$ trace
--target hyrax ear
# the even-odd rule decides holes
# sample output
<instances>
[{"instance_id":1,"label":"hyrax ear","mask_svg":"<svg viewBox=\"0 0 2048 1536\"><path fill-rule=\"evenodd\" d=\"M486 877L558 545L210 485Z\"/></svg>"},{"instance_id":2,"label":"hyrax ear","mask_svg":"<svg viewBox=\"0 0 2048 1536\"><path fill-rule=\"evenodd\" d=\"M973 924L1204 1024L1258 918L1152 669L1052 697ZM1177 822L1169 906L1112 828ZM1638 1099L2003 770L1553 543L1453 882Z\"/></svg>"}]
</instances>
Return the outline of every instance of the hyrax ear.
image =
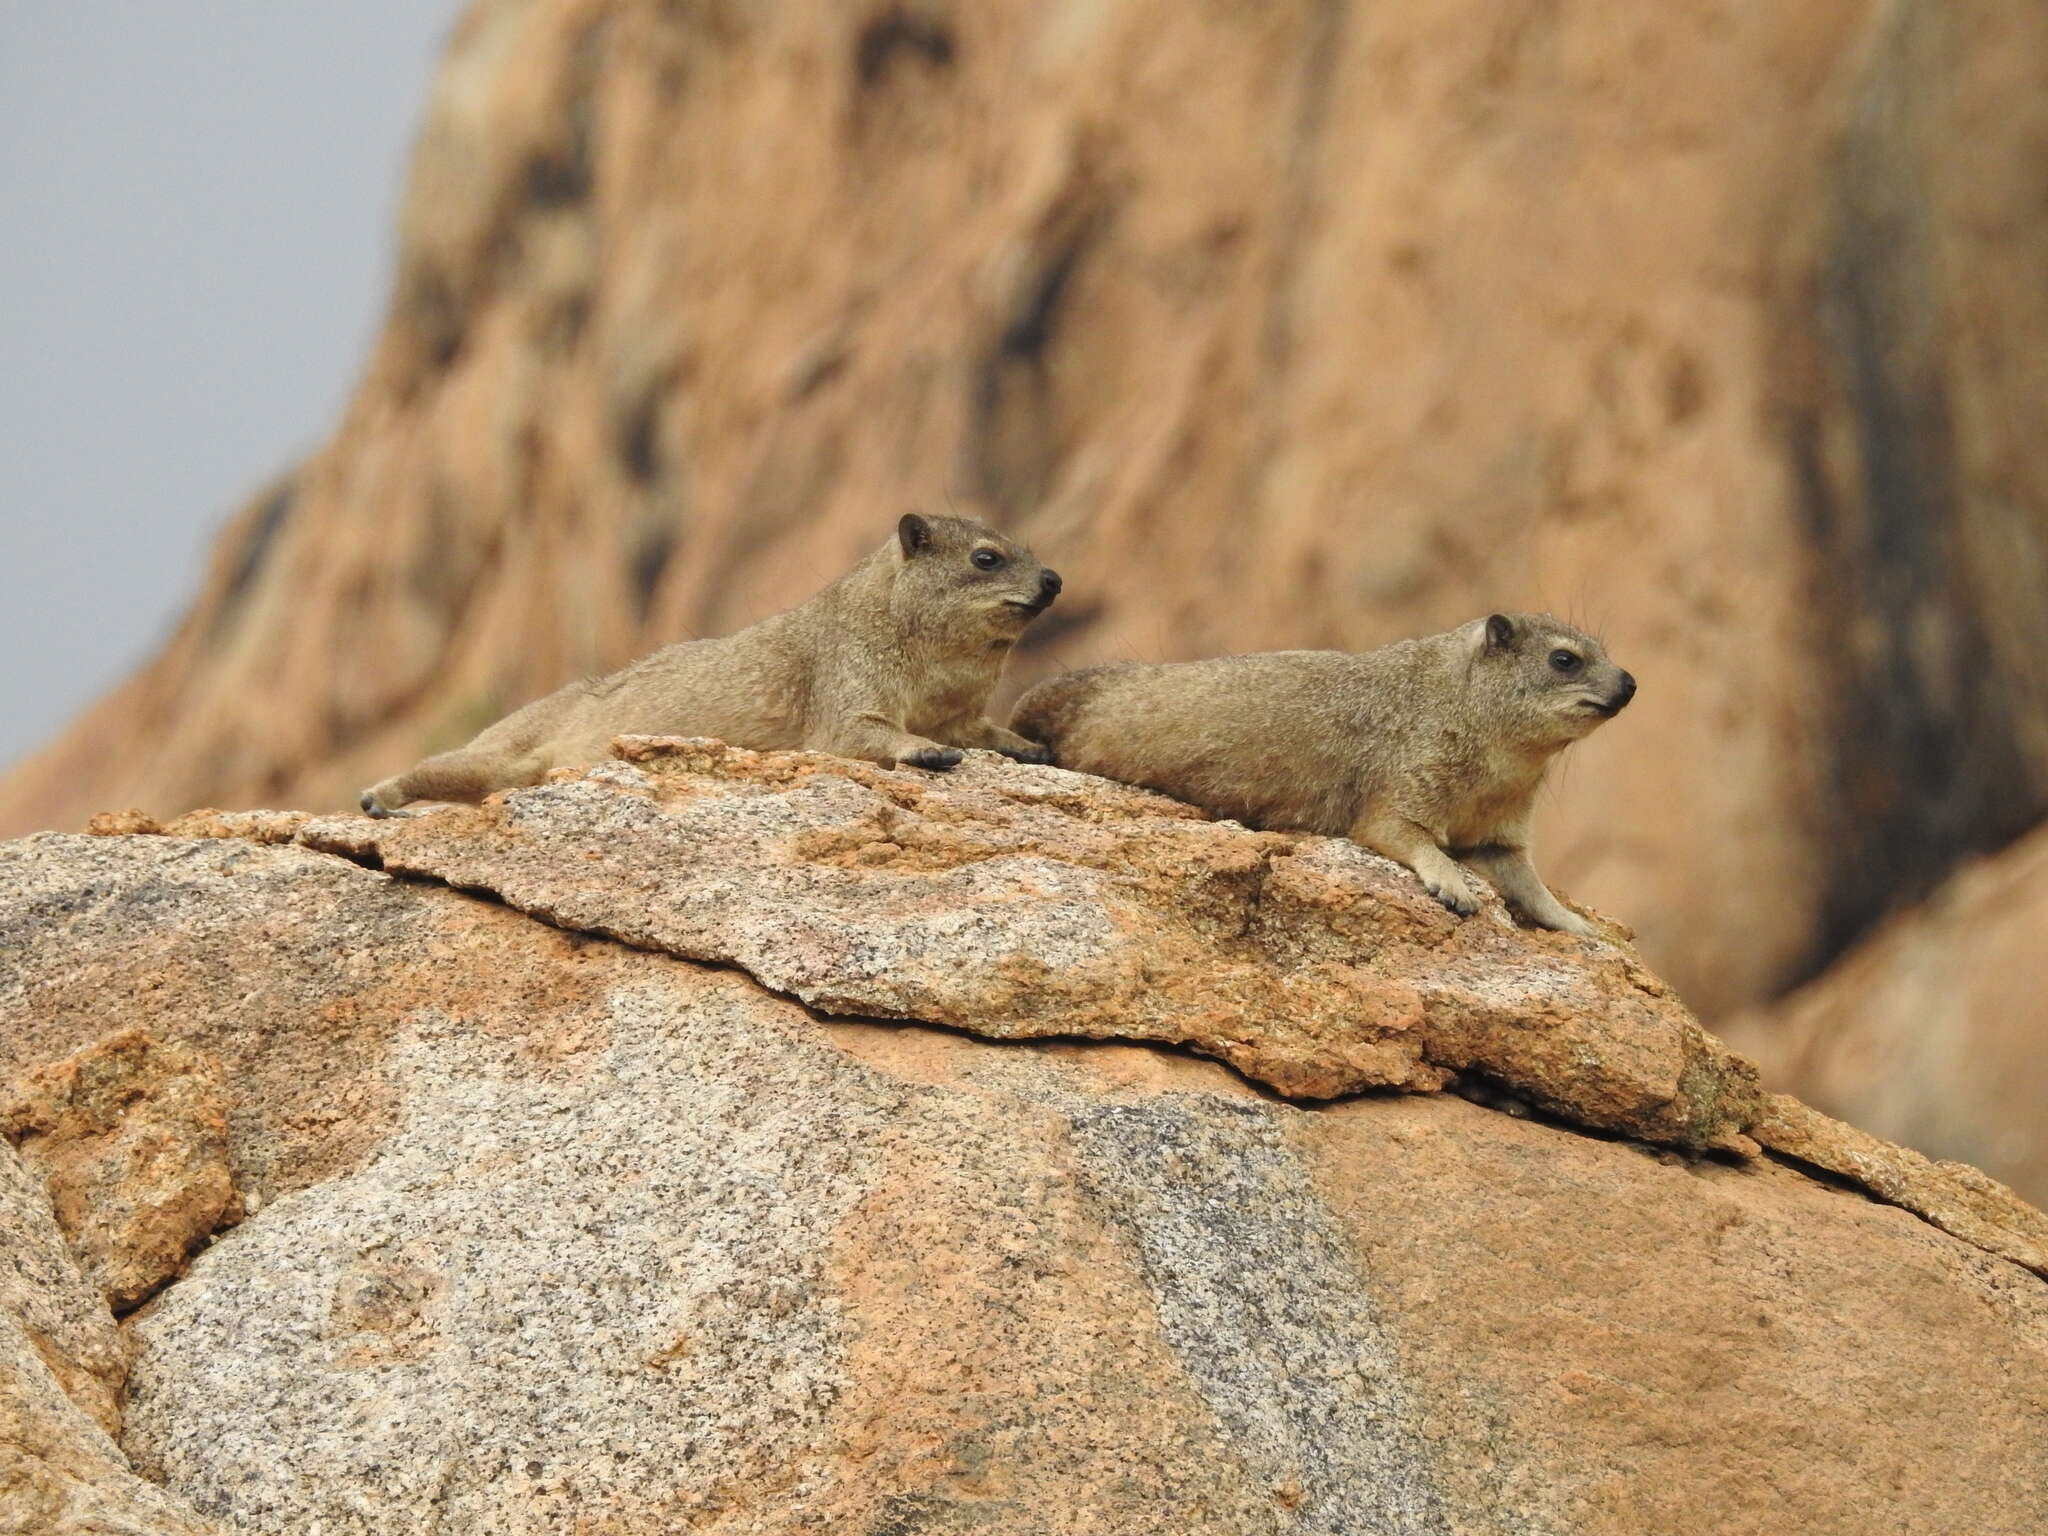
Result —
<instances>
[{"instance_id":1,"label":"hyrax ear","mask_svg":"<svg viewBox=\"0 0 2048 1536\"><path fill-rule=\"evenodd\" d=\"M1487 648L1491 650L1507 649L1515 638L1514 622L1505 614L1493 613L1485 620L1485 636Z\"/></svg>"},{"instance_id":2,"label":"hyrax ear","mask_svg":"<svg viewBox=\"0 0 2048 1536\"><path fill-rule=\"evenodd\" d=\"M906 512L899 521L897 531L900 546L905 557L912 557L929 547L932 539L932 531L927 521L916 512Z\"/></svg>"}]
</instances>

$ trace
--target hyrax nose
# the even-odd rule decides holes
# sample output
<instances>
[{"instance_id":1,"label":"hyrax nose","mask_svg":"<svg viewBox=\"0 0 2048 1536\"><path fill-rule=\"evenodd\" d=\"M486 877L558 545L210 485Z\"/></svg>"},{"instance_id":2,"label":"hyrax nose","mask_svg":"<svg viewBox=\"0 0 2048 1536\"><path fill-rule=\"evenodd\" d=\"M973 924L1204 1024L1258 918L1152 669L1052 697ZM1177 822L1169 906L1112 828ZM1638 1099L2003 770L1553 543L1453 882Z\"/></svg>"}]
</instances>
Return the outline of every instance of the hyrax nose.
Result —
<instances>
[{"instance_id":1,"label":"hyrax nose","mask_svg":"<svg viewBox=\"0 0 2048 1536\"><path fill-rule=\"evenodd\" d=\"M1063 585L1062 579L1057 572L1047 569L1042 571L1040 585L1042 597L1048 601L1058 595Z\"/></svg>"},{"instance_id":2,"label":"hyrax nose","mask_svg":"<svg viewBox=\"0 0 2048 1536\"><path fill-rule=\"evenodd\" d=\"M1626 705L1635 695L1638 685L1632 674L1622 671L1620 679L1619 690L1613 706L1618 709Z\"/></svg>"}]
</instances>

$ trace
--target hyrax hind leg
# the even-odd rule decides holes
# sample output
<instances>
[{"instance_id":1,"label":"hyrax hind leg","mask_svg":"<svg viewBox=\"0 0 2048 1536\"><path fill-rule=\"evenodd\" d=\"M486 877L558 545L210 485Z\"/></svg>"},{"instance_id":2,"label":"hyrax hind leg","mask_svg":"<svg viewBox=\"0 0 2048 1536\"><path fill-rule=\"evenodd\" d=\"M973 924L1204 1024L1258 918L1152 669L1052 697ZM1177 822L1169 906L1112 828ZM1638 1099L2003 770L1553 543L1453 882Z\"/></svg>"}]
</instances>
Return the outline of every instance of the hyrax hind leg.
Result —
<instances>
[{"instance_id":1,"label":"hyrax hind leg","mask_svg":"<svg viewBox=\"0 0 2048 1536\"><path fill-rule=\"evenodd\" d=\"M380 818L398 814L397 808L416 799L477 802L496 790L537 784L545 773L545 760L538 755L501 752L465 747L427 758L411 769L363 791L360 807L371 816Z\"/></svg>"},{"instance_id":2,"label":"hyrax hind leg","mask_svg":"<svg viewBox=\"0 0 2048 1536\"><path fill-rule=\"evenodd\" d=\"M1452 911L1465 916L1479 911L1479 904L1465 875L1425 828L1391 811L1375 810L1358 819L1349 832L1350 839L1415 871L1430 894Z\"/></svg>"}]
</instances>

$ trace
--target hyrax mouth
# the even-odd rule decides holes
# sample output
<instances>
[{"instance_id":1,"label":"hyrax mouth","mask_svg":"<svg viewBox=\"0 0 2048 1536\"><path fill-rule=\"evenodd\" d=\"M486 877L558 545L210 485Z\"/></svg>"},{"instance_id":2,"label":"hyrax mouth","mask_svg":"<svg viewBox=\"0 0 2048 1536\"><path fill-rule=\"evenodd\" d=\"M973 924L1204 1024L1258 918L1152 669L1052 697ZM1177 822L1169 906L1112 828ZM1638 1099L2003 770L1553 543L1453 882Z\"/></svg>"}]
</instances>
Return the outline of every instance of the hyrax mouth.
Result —
<instances>
[{"instance_id":1,"label":"hyrax mouth","mask_svg":"<svg viewBox=\"0 0 2048 1536\"><path fill-rule=\"evenodd\" d=\"M1049 607L1059 594L1063 586L1062 578L1055 572L1048 570L1040 573L1038 595L1032 599L1007 599L1008 605L1016 608L1028 617L1035 617Z\"/></svg>"}]
</instances>

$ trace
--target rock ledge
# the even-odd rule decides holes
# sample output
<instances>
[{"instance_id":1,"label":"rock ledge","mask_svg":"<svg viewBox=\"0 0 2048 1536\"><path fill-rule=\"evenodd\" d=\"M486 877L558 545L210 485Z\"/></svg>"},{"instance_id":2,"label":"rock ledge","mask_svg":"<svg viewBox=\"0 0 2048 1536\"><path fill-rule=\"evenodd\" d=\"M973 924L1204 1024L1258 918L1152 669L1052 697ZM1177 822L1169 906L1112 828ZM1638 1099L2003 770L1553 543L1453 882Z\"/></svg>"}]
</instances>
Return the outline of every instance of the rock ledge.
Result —
<instances>
[{"instance_id":1,"label":"rock ledge","mask_svg":"<svg viewBox=\"0 0 2048 1536\"><path fill-rule=\"evenodd\" d=\"M810 753L755 752L696 738L620 737L613 760L476 806L446 806L381 821L290 812L195 812L163 826L137 811L100 815L87 830L289 842L392 874L482 894L556 926L695 961L737 966L763 985L830 1015L936 1024L994 1039L1109 1039L1169 1045L1217 1058L1271 1092L1310 1102L1375 1090L1430 1092L1467 1082L1590 1131L1748 1158L1764 1148L1849 1181L1970 1243L2048 1277L2048 1218L1973 1168L1925 1159L1760 1089L1755 1066L1710 1035L1608 921L1603 942L1519 926L1495 894L1471 920L1450 915L1401 867L1342 839L1251 831L1148 791L978 752L945 776Z\"/></svg>"}]
</instances>

